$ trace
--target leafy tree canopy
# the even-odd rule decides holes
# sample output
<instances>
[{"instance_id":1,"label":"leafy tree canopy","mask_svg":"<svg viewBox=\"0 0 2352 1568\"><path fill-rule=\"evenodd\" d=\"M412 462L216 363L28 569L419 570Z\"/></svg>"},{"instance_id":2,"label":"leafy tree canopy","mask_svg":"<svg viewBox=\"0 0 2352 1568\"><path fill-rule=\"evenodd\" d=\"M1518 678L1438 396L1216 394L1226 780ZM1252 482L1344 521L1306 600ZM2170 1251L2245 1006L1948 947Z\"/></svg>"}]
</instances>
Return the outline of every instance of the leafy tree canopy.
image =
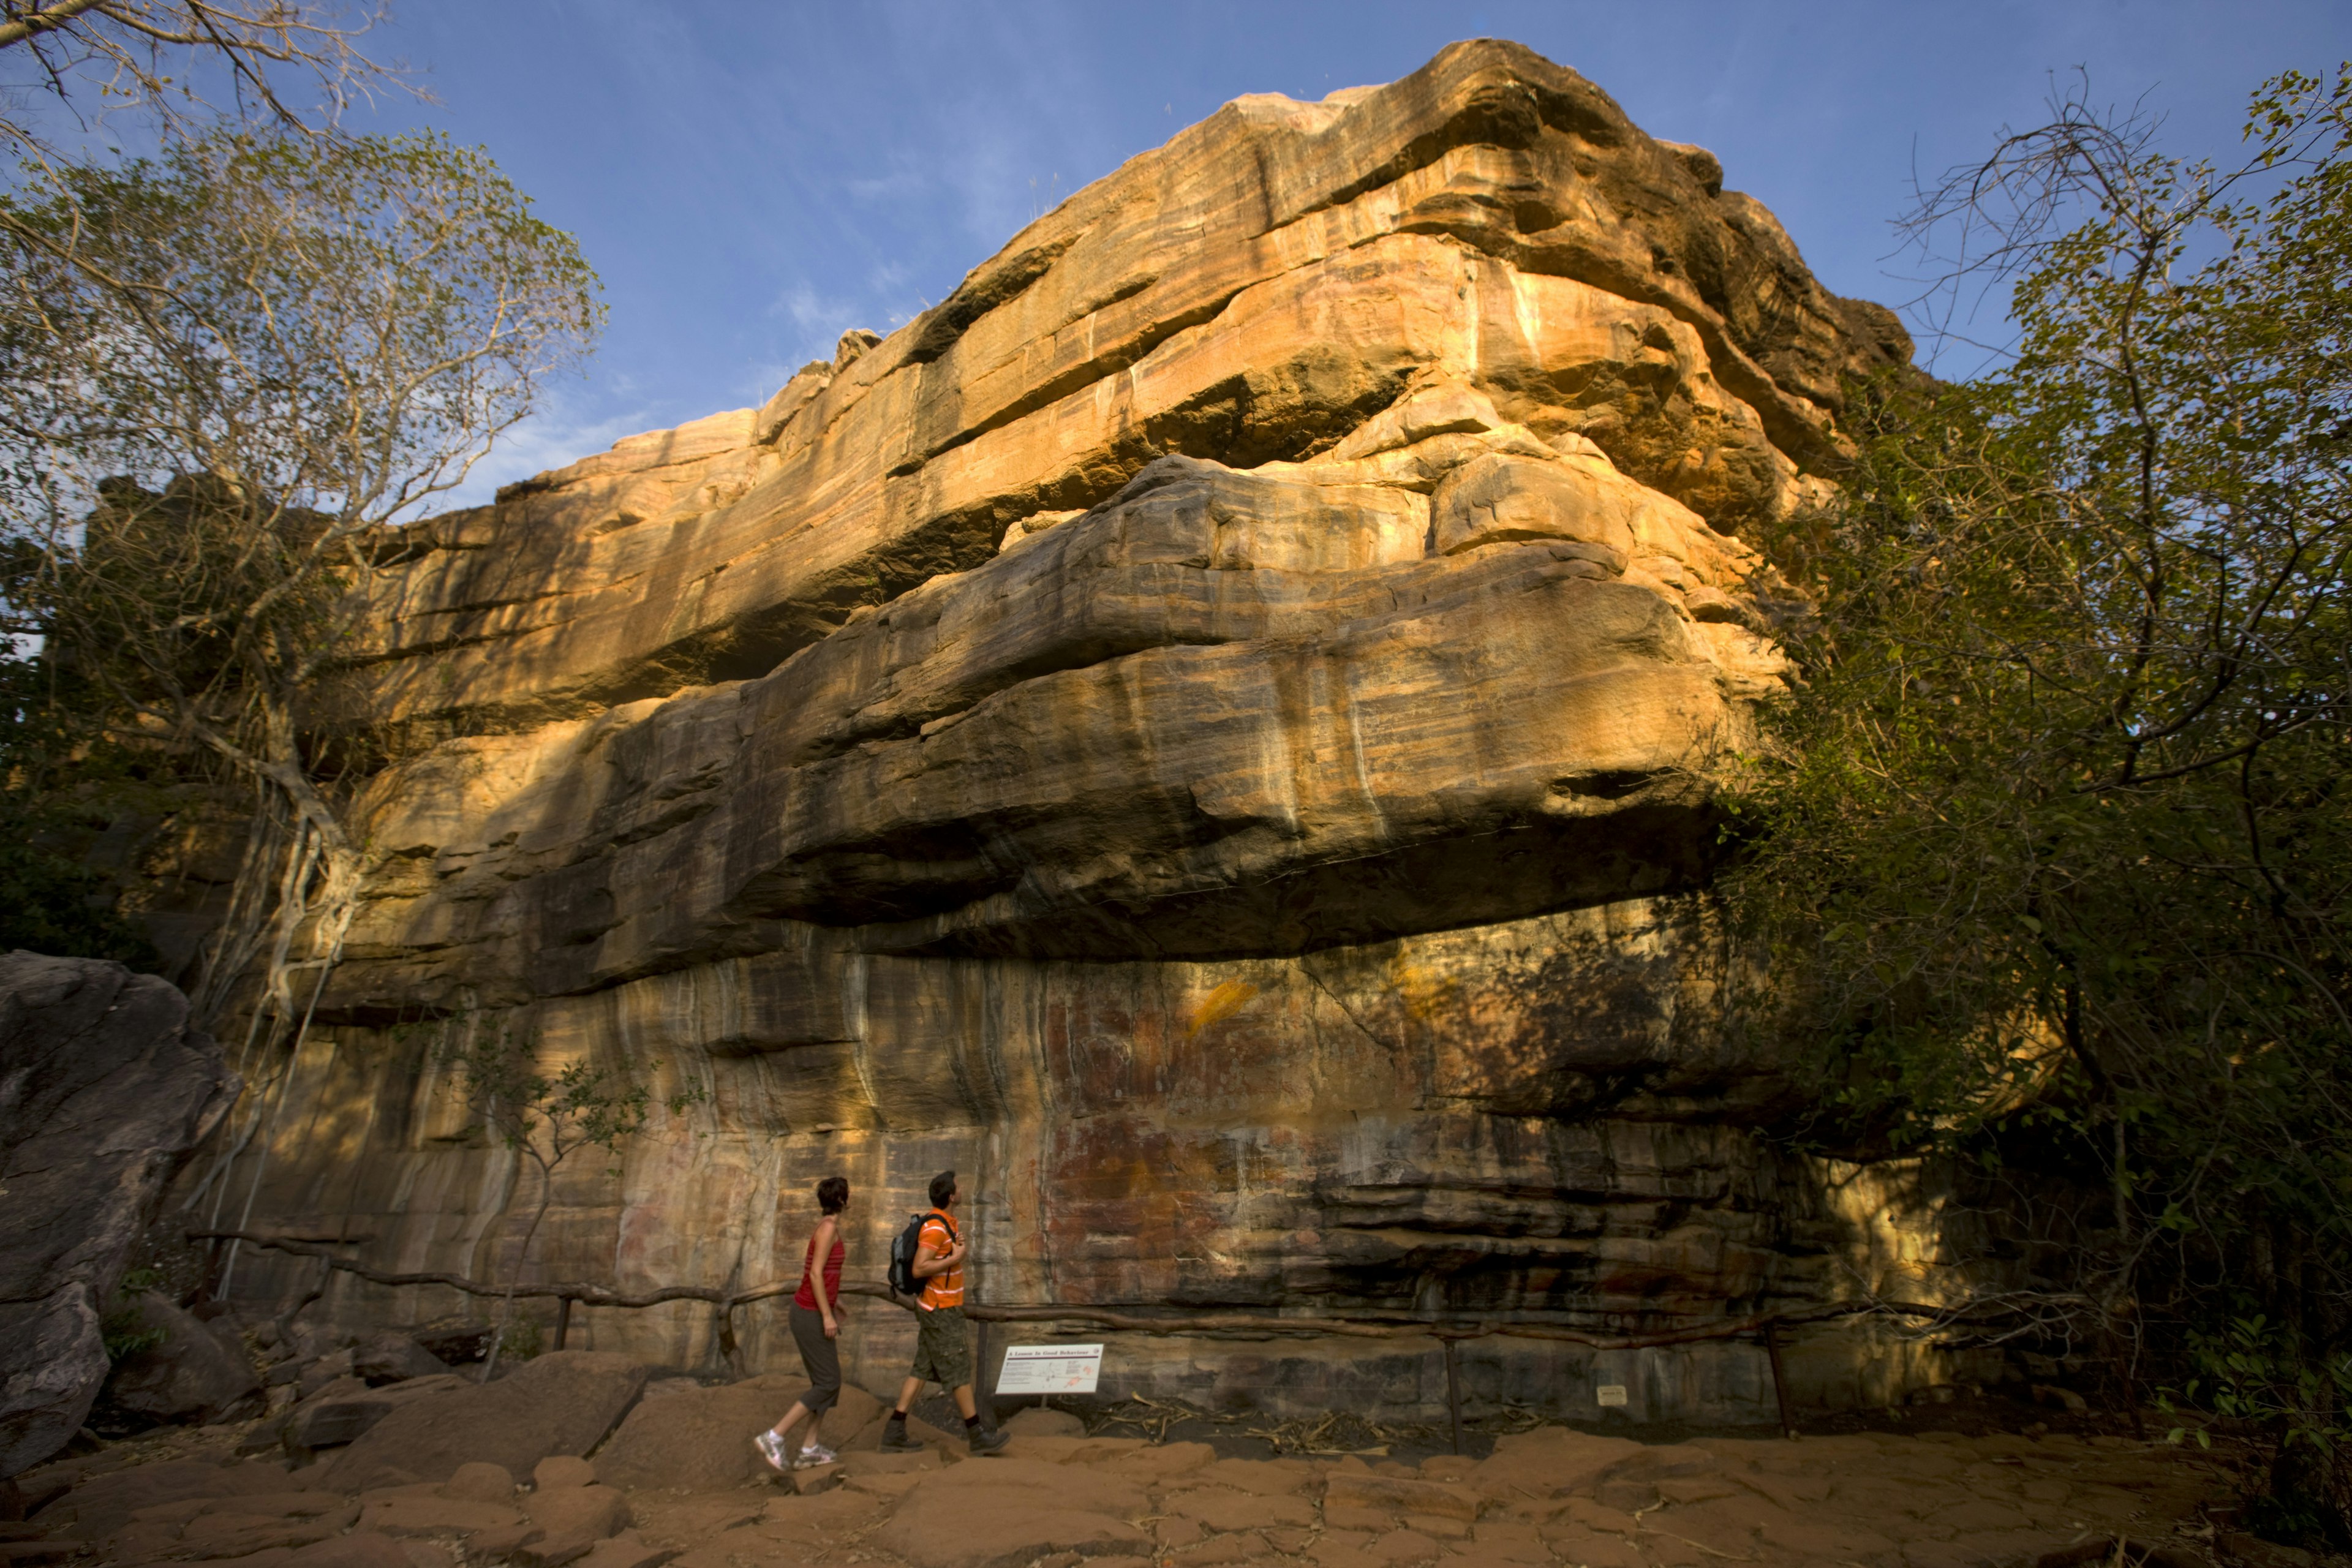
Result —
<instances>
[{"instance_id":1,"label":"leafy tree canopy","mask_svg":"<svg viewBox=\"0 0 2352 1568\"><path fill-rule=\"evenodd\" d=\"M2347 789L2352 761L2352 614L2345 585L2352 524L2352 70L2327 80L2288 72L2254 95L2242 163L2227 169L2163 156L2147 120L2095 113L2079 96L1926 195L1912 226L1952 259L1955 286L2004 285L2019 340L2001 368L1958 385L1900 380L1872 389L1843 500L1783 526L1768 548L1813 610L1783 629L1804 684L1779 710L1738 804L1753 853L1728 889L1778 988L1757 1006L1796 1033L1834 1115L1817 1133L1882 1146L2015 1152L2021 1135L2097 1178L2106 1212L2084 1216L2071 1290L2168 1370L2229 1383L2295 1446L2340 1448L2352 1379L2352 846ZM2352 1521L2342 1466L2332 1479L2283 1485L2341 1529ZM2231 1326L2259 1321L2253 1361Z\"/></svg>"},{"instance_id":2,"label":"leafy tree canopy","mask_svg":"<svg viewBox=\"0 0 2352 1568\"><path fill-rule=\"evenodd\" d=\"M67 164L0 197L0 590L17 644L51 667L45 727L62 710L83 722L74 751L127 742L148 757L206 755L257 789L255 822L279 847L248 858L253 879L291 896L245 898L197 988L203 1007L251 960L271 919L286 930L349 893L357 858L301 736L321 676L351 655L373 561L400 548L396 525L461 482L497 436L527 414L547 375L578 361L602 324L595 280L570 237L542 222L484 153L432 135L352 138L226 128L177 142L157 159ZM26 811L59 770L35 766L11 775Z\"/></svg>"}]
</instances>

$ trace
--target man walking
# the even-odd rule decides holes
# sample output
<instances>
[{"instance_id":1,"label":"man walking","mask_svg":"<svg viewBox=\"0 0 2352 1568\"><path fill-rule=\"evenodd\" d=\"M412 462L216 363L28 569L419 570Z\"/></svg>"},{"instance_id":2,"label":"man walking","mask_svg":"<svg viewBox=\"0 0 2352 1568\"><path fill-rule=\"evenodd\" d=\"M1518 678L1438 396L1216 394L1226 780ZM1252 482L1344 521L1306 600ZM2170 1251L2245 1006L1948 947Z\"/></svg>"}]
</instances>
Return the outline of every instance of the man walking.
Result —
<instances>
[{"instance_id":1,"label":"man walking","mask_svg":"<svg viewBox=\"0 0 2352 1568\"><path fill-rule=\"evenodd\" d=\"M931 1178L928 1194L934 1211L923 1222L912 1270L921 1286L918 1300L918 1343L912 1368L885 1426L880 1447L887 1451L910 1451L921 1447L907 1432L908 1413L928 1381L948 1387L965 1423L971 1451L976 1455L994 1454L1009 1443L1007 1435L982 1427L977 1412L965 1315L963 1263L970 1246L958 1233L952 1215L960 1194L954 1171L946 1171Z\"/></svg>"}]
</instances>

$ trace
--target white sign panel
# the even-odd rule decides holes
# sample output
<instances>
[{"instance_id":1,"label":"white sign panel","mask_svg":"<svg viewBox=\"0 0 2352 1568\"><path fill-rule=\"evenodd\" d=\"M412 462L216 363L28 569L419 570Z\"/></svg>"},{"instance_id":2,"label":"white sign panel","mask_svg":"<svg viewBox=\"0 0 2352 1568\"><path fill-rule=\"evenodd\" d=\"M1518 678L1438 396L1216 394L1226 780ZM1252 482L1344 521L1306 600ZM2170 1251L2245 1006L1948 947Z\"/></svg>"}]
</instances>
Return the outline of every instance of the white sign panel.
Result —
<instances>
[{"instance_id":1,"label":"white sign panel","mask_svg":"<svg viewBox=\"0 0 2352 1568\"><path fill-rule=\"evenodd\" d=\"M1601 1407L1625 1407L1628 1404L1628 1388L1622 1384L1601 1384L1596 1388L1597 1403Z\"/></svg>"},{"instance_id":2,"label":"white sign panel","mask_svg":"<svg viewBox=\"0 0 2352 1568\"><path fill-rule=\"evenodd\" d=\"M1101 1343L1076 1345L1012 1346L1006 1350L995 1392L1000 1394L1091 1394L1097 1391L1103 1349Z\"/></svg>"}]
</instances>

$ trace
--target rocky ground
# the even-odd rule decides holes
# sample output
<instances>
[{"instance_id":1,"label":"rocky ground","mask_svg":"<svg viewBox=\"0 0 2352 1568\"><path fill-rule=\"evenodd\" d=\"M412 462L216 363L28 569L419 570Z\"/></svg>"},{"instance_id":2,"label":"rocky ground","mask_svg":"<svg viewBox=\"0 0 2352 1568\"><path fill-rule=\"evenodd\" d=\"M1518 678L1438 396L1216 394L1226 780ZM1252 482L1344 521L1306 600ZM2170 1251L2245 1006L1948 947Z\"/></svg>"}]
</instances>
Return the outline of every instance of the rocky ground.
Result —
<instances>
[{"instance_id":1,"label":"rocky ground","mask_svg":"<svg viewBox=\"0 0 2352 1568\"><path fill-rule=\"evenodd\" d=\"M2092 1432L1854 1431L1798 1438L1698 1436L1653 1442L1549 1426L1494 1439L1486 1458L1438 1455L1412 1463L1371 1454L1239 1459L1202 1442L1091 1436L1066 1412L1024 1411L1007 1423L1014 1440L1001 1458L967 1458L962 1441L917 1421L922 1453L880 1453L880 1405L854 1388L826 1424L839 1463L780 1479L758 1464L749 1438L789 1405L799 1385L775 1374L724 1385L656 1375L606 1353L546 1355L483 1387L457 1373L356 1388L330 1382L270 1419L173 1430L101 1446L17 1478L26 1521L0 1529L0 1558L74 1568L171 1561L235 1562L242 1568L771 1568L842 1563L918 1568L1202 1568L1226 1563L1349 1568L1451 1562L1605 1568L1707 1568L1725 1563L1957 1568L1970 1564L2249 1563L2267 1568L2312 1559L2231 1531L2234 1479L2224 1456Z\"/></svg>"}]
</instances>

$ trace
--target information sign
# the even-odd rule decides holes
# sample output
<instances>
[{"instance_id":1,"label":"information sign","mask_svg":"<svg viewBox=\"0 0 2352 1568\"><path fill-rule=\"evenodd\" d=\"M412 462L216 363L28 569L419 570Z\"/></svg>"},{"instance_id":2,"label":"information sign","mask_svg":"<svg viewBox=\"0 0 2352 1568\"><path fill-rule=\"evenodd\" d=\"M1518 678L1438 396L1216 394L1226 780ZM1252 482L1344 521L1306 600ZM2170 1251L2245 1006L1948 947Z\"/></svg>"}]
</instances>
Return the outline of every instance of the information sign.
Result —
<instances>
[{"instance_id":1,"label":"information sign","mask_svg":"<svg viewBox=\"0 0 2352 1568\"><path fill-rule=\"evenodd\" d=\"M1067 1394L1090 1394L1097 1391L1103 1347L1098 1344L1014 1346L1006 1349L995 1394L1006 1395Z\"/></svg>"}]
</instances>

